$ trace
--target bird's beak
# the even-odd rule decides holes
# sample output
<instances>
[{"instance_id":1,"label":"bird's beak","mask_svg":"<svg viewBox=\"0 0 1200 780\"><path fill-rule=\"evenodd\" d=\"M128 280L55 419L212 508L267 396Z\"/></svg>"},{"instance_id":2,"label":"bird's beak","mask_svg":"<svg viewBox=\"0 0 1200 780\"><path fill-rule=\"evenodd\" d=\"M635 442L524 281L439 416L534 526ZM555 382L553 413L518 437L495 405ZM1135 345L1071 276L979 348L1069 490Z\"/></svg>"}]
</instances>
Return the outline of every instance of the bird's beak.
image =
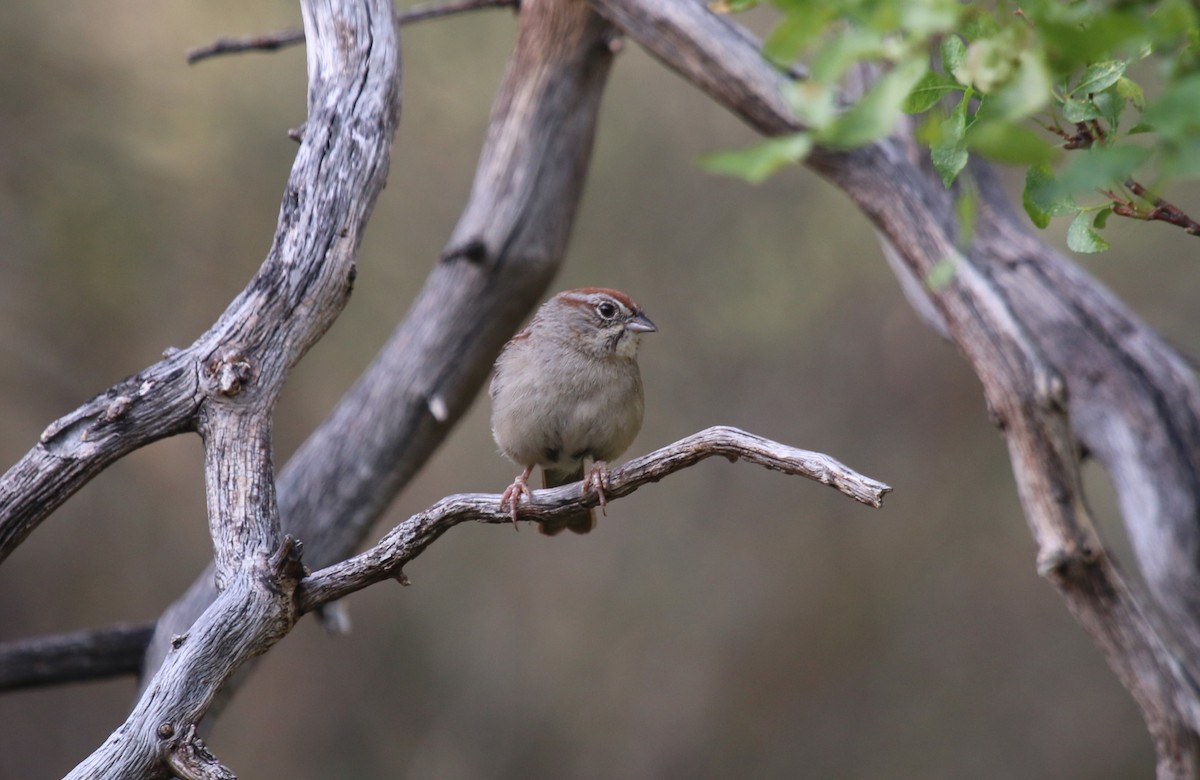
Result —
<instances>
[{"instance_id":1,"label":"bird's beak","mask_svg":"<svg viewBox=\"0 0 1200 780\"><path fill-rule=\"evenodd\" d=\"M632 332L637 333L656 332L657 328L652 321L643 314L639 314L626 323L626 329Z\"/></svg>"}]
</instances>

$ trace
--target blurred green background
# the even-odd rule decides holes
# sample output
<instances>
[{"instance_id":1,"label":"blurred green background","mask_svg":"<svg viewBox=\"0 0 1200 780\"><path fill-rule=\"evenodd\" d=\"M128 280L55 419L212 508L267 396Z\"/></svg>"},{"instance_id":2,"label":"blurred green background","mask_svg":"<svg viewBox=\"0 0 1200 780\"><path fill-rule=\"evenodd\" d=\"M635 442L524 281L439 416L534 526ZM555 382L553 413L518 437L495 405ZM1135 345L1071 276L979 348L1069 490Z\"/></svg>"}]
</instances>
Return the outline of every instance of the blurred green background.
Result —
<instances>
[{"instance_id":1,"label":"blurred green background","mask_svg":"<svg viewBox=\"0 0 1200 780\"><path fill-rule=\"evenodd\" d=\"M886 268L870 227L843 195L797 168L758 188L700 173L698 155L754 140L747 129L632 45L618 57L607 92L589 183L559 288L596 284L629 291L661 328L642 348L648 420L631 454L641 453L712 424L726 423L829 454L896 487L882 512L864 508L822 486L741 465L712 460L614 504L591 536L549 538L500 526L460 526L407 569L414 587L378 586L349 599L354 633L334 639L309 619L268 655L211 732L210 748L244 778L486 778L551 777L1124 778L1151 775L1154 757L1137 710L1048 584L1039 580L1001 439L988 423L977 383L955 351L918 322ZM15 463L50 421L204 331L251 276L267 251L294 148L285 131L303 122L305 79L302 49L185 65L184 51L221 35L266 31L300 23L293 2L168 2L0 3L0 462ZM282 464L368 362L422 283L465 203L488 111L517 27L503 10L404 28L405 106L389 180L365 239L355 294L344 315L292 376L279 411L275 456ZM151 446L116 464L56 513L0 569L0 641L154 617L192 580L208 559L200 441L188 435ZM131 706L132 679L0 695L0 778L59 777L104 740ZM1114 252L1081 260L1184 351L1195 353L1196 243L1174 228L1110 221ZM479 402L385 519L390 525L453 491L500 491L516 472L490 441L487 402ZM1105 477L1091 466L1087 478L1106 535L1131 569ZM1186 210L1200 210L1200 190L1174 193ZM1065 222L1046 233L1061 246Z\"/></svg>"}]
</instances>

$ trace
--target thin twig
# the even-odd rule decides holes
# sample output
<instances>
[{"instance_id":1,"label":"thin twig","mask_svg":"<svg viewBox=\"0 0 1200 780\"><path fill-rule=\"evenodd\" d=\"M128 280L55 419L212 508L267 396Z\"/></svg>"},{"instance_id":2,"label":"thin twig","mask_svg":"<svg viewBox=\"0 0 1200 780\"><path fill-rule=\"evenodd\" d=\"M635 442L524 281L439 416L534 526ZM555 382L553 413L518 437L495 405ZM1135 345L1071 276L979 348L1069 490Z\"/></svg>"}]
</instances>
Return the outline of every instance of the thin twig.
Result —
<instances>
[{"instance_id":1,"label":"thin twig","mask_svg":"<svg viewBox=\"0 0 1200 780\"><path fill-rule=\"evenodd\" d=\"M207 45L190 50L187 54L187 62L191 64L220 55L253 51L274 51L303 42L305 38L303 28L290 28L272 33L241 37L222 37ZM432 2L413 7L396 13L396 24L401 25L472 11L503 7L518 8L520 0L449 0L445 2Z\"/></svg>"},{"instance_id":2,"label":"thin twig","mask_svg":"<svg viewBox=\"0 0 1200 780\"><path fill-rule=\"evenodd\" d=\"M207 45L189 50L187 54L187 63L192 64L213 57L226 54L253 51L273 51L303 42L306 37L302 28L290 28L285 30L259 35L239 37L222 37Z\"/></svg>"},{"instance_id":3,"label":"thin twig","mask_svg":"<svg viewBox=\"0 0 1200 780\"><path fill-rule=\"evenodd\" d=\"M1186 233L1200 236L1200 224L1174 205L1153 193L1132 178L1127 178L1124 184L1133 194L1152 205L1150 209L1134 209L1129 213L1125 213L1123 209L1119 208L1122 204L1114 203L1113 211L1117 214L1147 221L1163 221L1183 228Z\"/></svg>"},{"instance_id":4,"label":"thin twig","mask_svg":"<svg viewBox=\"0 0 1200 780\"><path fill-rule=\"evenodd\" d=\"M745 460L786 474L803 476L832 487L859 502L878 508L891 487L858 473L826 455L794 448L732 427L715 426L612 469L605 493L608 503L711 456ZM501 506L498 494L462 494L445 497L430 508L399 524L373 547L356 556L313 573L301 581L295 596L302 614L388 578L408 584L401 567L419 555L446 530L462 522L511 523L511 513ZM599 503L595 492L582 493L580 482L558 488L534 491L530 502L520 505L520 520L544 521Z\"/></svg>"},{"instance_id":5,"label":"thin twig","mask_svg":"<svg viewBox=\"0 0 1200 780\"><path fill-rule=\"evenodd\" d=\"M1183 228L1186 234L1200 236L1200 223L1170 202L1155 194L1130 176L1124 180L1123 186L1139 199L1150 205L1149 209L1140 205L1132 199L1121 197L1110 189L1100 189L1100 193L1109 199L1112 213L1120 216L1143 221L1161 221ZM1076 123L1076 134L1069 134L1065 130L1042 124L1044 128L1064 139L1063 148L1068 150L1087 149L1104 140L1106 134L1097 120L1084 123Z\"/></svg>"}]
</instances>

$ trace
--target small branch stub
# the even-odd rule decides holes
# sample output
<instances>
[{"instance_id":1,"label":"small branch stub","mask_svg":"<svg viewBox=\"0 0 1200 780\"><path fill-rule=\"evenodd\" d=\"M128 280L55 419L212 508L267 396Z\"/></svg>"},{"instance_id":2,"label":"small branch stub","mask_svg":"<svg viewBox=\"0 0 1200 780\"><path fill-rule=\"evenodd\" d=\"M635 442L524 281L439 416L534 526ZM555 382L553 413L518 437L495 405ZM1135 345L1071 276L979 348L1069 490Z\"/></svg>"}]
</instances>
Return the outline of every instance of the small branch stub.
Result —
<instances>
[{"instance_id":1,"label":"small branch stub","mask_svg":"<svg viewBox=\"0 0 1200 780\"><path fill-rule=\"evenodd\" d=\"M190 724L184 731L180 739L166 743L165 761L175 775L183 780L237 780L236 776L231 770L220 763L196 734L197 730L195 724ZM171 724L165 723L157 729L160 737L168 738L176 732Z\"/></svg>"},{"instance_id":2,"label":"small branch stub","mask_svg":"<svg viewBox=\"0 0 1200 780\"><path fill-rule=\"evenodd\" d=\"M221 360L216 368L218 390L223 396L232 397L238 395L242 389L252 378L252 369L250 363L239 357Z\"/></svg>"},{"instance_id":3,"label":"small branch stub","mask_svg":"<svg viewBox=\"0 0 1200 780\"><path fill-rule=\"evenodd\" d=\"M289 534L284 536L281 546L272 556L268 565L276 580L298 580L307 575L307 571L302 561L303 543Z\"/></svg>"},{"instance_id":4,"label":"small branch stub","mask_svg":"<svg viewBox=\"0 0 1200 780\"><path fill-rule=\"evenodd\" d=\"M1056 581L1064 582L1079 578L1087 568L1097 564L1102 554L1100 550L1085 547L1077 549L1070 549L1061 546L1044 549L1037 555L1037 571L1040 577Z\"/></svg>"}]
</instances>

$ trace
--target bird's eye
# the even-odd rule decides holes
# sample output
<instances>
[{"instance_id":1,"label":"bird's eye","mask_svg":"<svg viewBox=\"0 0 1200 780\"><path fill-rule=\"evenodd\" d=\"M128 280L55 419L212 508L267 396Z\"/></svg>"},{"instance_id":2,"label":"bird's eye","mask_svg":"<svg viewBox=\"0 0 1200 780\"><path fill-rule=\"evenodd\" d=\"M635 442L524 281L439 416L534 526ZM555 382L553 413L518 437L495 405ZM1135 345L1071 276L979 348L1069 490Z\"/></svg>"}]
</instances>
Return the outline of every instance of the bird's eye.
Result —
<instances>
[{"instance_id":1,"label":"bird's eye","mask_svg":"<svg viewBox=\"0 0 1200 780\"><path fill-rule=\"evenodd\" d=\"M597 305L596 310L601 317L606 320L611 320L617 315L618 309L615 304L609 301L603 301Z\"/></svg>"}]
</instances>

